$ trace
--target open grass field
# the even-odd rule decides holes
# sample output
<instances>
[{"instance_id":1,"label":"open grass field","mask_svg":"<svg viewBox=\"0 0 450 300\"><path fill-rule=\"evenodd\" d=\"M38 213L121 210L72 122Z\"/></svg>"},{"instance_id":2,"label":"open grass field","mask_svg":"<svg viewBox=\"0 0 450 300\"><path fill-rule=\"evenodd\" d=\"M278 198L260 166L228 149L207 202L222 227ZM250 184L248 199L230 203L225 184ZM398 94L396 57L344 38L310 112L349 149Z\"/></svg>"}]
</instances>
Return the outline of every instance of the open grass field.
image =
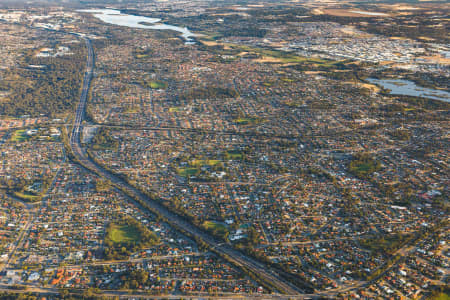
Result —
<instances>
[{"instance_id":1,"label":"open grass field","mask_svg":"<svg viewBox=\"0 0 450 300\"><path fill-rule=\"evenodd\" d=\"M167 83L159 80L154 80L150 78L145 78L138 81L136 82L138 83L145 88L150 89L164 89L168 87Z\"/></svg>"},{"instance_id":2,"label":"open grass field","mask_svg":"<svg viewBox=\"0 0 450 300\"><path fill-rule=\"evenodd\" d=\"M450 300L450 294L443 292L441 293L435 297L432 298L432 300Z\"/></svg>"},{"instance_id":3,"label":"open grass field","mask_svg":"<svg viewBox=\"0 0 450 300\"><path fill-rule=\"evenodd\" d=\"M228 228L224 225L223 224L212 221L205 221L202 225L206 230L212 233L217 236L221 236L221 237L225 238L227 237L229 233Z\"/></svg>"},{"instance_id":4,"label":"open grass field","mask_svg":"<svg viewBox=\"0 0 450 300\"><path fill-rule=\"evenodd\" d=\"M150 247L159 243L159 239L156 234L151 231L137 220L127 216L115 222L110 223L106 229L104 255L109 259L124 259L129 257L133 252L146 247Z\"/></svg>"},{"instance_id":5,"label":"open grass field","mask_svg":"<svg viewBox=\"0 0 450 300\"><path fill-rule=\"evenodd\" d=\"M190 164L191 166L196 167L200 167L206 165L211 166L215 166L221 163L221 161L219 160L202 160L196 159L190 162Z\"/></svg>"},{"instance_id":6,"label":"open grass field","mask_svg":"<svg viewBox=\"0 0 450 300\"><path fill-rule=\"evenodd\" d=\"M225 152L225 159L230 160L239 160L244 158L244 154L240 151L236 150L230 150Z\"/></svg>"},{"instance_id":7,"label":"open grass field","mask_svg":"<svg viewBox=\"0 0 450 300\"><path fill-rule=\"evenodd\" d=\"M212 167L223 164L222 163L222 161L218 160L209 160L195 159L189 162L189 167L187 167L177 168L177 173L179 176L186 177L194 176L199 174L201 170L200 170L202 166L208 166Z\"/></svg>"},{"instance_id":8,"label":"open grass field","mask_svg":"<svg viewBox=\"0 0 450 300\"><path fill-rule=\"evenodd\" d=\"M109 239L115 243L124 243L130 242L139 241L141 238L140 234L137 228L131 225L113 225L111 230L108 235L109 235Z\"/></svg>"},{"instance_id":9,"label":"open grass field","mask_svg":"<svg viewBox=\"0 0 450 300\"><path fill-rule=\"evenodd\" d=\"M165 89L167 86L167 84L162 82L156 81L152 81L148 83L148 86L152 89Z\"/></svg>"},{"instance_id":10,"label":"open grass field","mask_svg":"<svg viewBox=\"0 0 450 300\"><path fill-rule=\"evenodd\" d=\"M138 113L140 110L140 108L136 106L131 106L127 108L125 112L126 113Z\"/></svg>"},{"instance_id":11,"label":"open grass field","mask_svg":"<svg viewBox=\"0 0 450 300\"><path fill-rule=\"evenodd\" d=\"M222 224L212 221L205 221L203 224L203 226L207 229L212 229L212 230L216 229L221 230L227 230L226 226Z\"/></svg>"},{"instance_id":12,"label":"open grass field","mask_svg":"<svg viewBox=\"0 0 450 300\"><path fill-rule=\"evenodd\" d=\"M196 175L199 173L199 169L198 168L188 167L186 168L177 168L177 174L180 176L184 177L188 177Z\"/></svg>"},{"instance_id":13,"label":"open grass field","mask_svg":"<svg viewBox=\"0 0 450 300\"><path fill-rule=\"evenodd\" d=\"M373 168L373 164L369 163L360 163L360 164L355 167L357 168L355 168L357 172L367 172Z\"/></svg>"},{"instance_id":14,"label":"open grass field","mask_svg":"<svg viewBox=\"0 0 450 300\"><path fill-rule=\"evenodd\" d=\"M216 40L223 36L222 35L218 33L201 31L198 34L202 42L209 46L212 45L217 45L217 43L214 43L215 39ZM209 45L207 41L213 42L212 43L210 44ZM206 44L205 42L206 40Z\"/></svg>"},{"instance_id":15,"label":"open grass field","mask_svg":"<svg viewBox=\"0 0 450 300\"><path fill-rule=\"evenodd\" d=\"M260 54L262 58L257 59L254 61L265 62L282 63L286 64L291 63L302 63L306 62L310 63L314 63L327 66L332 66L336 61L330 61L323 59L311 57L306 57L300 56L290 53L284 51L276 50L271 50L265 49L246 46L231 44L226 44L232 48L236 48L249 53L255 53Z\"/></svg>"},{"instance_id":16,"label":"open grass field","mask_svg":"<svg viewBox=\"0 0 450 300\"><path fill-rule=\"evenodd\" d=\"M12 134L11 139L11 141L16 142L20 142L28 140L31 137L26 134L26 130L17 130Z\"/></svg>"},{"instance_id":17,"label":"open grass field","mask_svg":"<svg viewBox=\"0 0 450 300\"><path fill-rule=\"evenodd\" d=\"M27 202L36 202L41 200L42 198L43 197L39 195L35 195L27 192L14 192L14 196L15 196Z\"/></svg>"},{"instance_id":18,"label":"open grass field","mask_svg":"<svg viewBox=\"0 0 450 300\"><path fill-rule=\"evenodd\" d=\"M274 50L252 47L244 45L240 45L232 43L223 43L206 36L202 36L200 39L202 43L206 46L212 47L217 46L222 46L224 51L222 54L238 55L249 54L257 54L259 57L254 59L255 62L266 63L293 64L305 63L316 64L326 68L333 68L335 64L340 61L334 61L312 57L307 57L299 56L295 54L279 50Z\"/></svg>"},{"instance_id":19,"label":"open grass field","mask_svg":"<svg viewBox=\"0 0 450 300\"><path fill-rule=\"evenodd\" d=\"M182 111L182 108L180 107L170 107L169 110L169 112L178 112Z\"/></svg>"}]
</instances>

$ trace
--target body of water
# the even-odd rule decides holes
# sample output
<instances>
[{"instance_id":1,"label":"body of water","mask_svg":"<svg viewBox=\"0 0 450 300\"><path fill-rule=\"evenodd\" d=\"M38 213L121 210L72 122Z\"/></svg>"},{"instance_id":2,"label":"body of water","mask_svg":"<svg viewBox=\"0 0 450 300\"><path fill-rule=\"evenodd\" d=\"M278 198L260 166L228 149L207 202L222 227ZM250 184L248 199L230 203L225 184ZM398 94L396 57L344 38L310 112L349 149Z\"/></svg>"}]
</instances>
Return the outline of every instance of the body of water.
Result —
<instances>
[{"instance_id":1,"label":"body of water","mask_svg":"<svg viewBox=\"0 0 450 300\"><path fill-rule=\"evenodd\" d=\"M383 13L374 12L370 12L355 10L353 10L349 12L354 13L365 15L376 16L388 16L387 14Z\"/></svg>"},{"instance_id":2,"label":"body of water","mask_svg":"<svg viewBox=\"0 0 450 300\"><path fill-rule=\"evenodd\" d=\"M120 10L110 9L89 9L87 10L78 10L81 12L91 13L97 18L108 24L112 24L120 26L124 26L134 28L146 29L161 30L172 30L181 33L181 36L185 39L187 43L191 43L194 41L192 39L195 35L185 27L181 27L167 24L159 23L162 19L148 17L125 14L121 14Z\"/></svg>"},{"instance_id":3,"label":"body of water","mask_svg":"<svg viewBox=\"0 0 450 300\"><path fill-rule=\"evenodd\" d=\"M382 79L368 78L367 80L371 83L379 85L391 91L390 94L413 96L422 97L436 100L440 100L450 102L450 93L446 91L427 88L417 86L414 82L406 80L400 79Z\"/></svg>"}]
</instances>

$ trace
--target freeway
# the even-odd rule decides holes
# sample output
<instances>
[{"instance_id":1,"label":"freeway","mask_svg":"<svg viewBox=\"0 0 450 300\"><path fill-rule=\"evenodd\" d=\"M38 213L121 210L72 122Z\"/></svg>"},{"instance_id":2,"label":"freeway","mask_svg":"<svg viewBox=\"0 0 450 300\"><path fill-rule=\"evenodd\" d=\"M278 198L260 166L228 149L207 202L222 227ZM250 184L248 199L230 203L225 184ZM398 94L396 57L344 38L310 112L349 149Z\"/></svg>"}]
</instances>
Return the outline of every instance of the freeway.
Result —
<instances>
[{"instance_id":1,"label":"freeway","mask_svg":"<svg viewBox=\"0 0 450 300\"><path fill-rule=\"evenodd\" d=\"M93 77L94 63L94 53L93 48L91 42L87 37L83 35L78 35L84 39L88 50L87 58L87 62L86 69L83 80L83 85L79 103L76 110L75 118L71 135L70 144L72 146L78 144L80 147L80 132L82 129L82 123L84 116L85 109L90 86Z\"/></svg>"},{"instance_id":2,"label":"freeway","mask_svg":"<svg viewBox=\"0 0 450 300\"><path fill-rule=\"evenodd\" d=\"M86 104L91 82L93 77L94 67L94 53L91 42L85 35L77 34L84 40L88 49L86 71L84 75L83 86L74 121L70 139L70 146L73 153L76 158L82 166L101 177L107 179L115 186L139 202L144 203L154 212L165 218L170 225L179 230L186 232L192 236L199 238L220 254L226 256L227 260L239 266L249 270L265 282L270 284L276 288L278 292L303 297L308 297L303 290L282 278L280 274L270 269L265 265L238 251L231 247L231 245L217 241L214 237L169 210L157 201L149 197L117 176L113 174L92 160L88 155L86 149L81 145L80 134L83 128L83 121Z\"/></svg>"}]
</instances>

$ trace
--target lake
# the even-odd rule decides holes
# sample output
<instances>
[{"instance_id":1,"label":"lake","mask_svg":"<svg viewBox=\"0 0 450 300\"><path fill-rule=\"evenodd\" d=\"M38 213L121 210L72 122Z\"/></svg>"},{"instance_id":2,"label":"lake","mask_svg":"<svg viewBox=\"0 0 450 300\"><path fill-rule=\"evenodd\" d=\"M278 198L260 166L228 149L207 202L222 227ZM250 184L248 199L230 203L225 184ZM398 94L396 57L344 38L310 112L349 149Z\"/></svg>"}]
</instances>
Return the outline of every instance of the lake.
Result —
<instances>
[{"instance_id":1,"label":"lake","mask_svg":"<svg viewBox=\"0 0 450 300\"><path fill-rule=\"evenodd\" d=\"M163 30L172 30L181 33L181 36L185 39L188 44L193 42L192 37L196 36L189 29L185 27L181 27L172 25L160 23L161 19L126 14L122 14L119 10L111 9L89 9L87 10L77 10L80 12L84 12L93 14L97 18L106 23L121 26L144 29Z\"/></svg>"},{"instance_id":2,"label":"lake","mask_svg":"<svg viewBox=\"0 0 450 300\"><path fill-rule=\"evenodd\" d=\"M446 91L427 88L417 86L414 82L406 80L400 79L382 79L368 78L367 80L371 83L380 85L380 86L391 91L390 94L413 96L421 97L449 102L450 102L450 93Z\"/></svg>"},{"instance_id":3,"label":"lake","mask_svg":"<svg viewBox=\"0 0 450 300\"><path fill-rule=\"evenodd\" d=\"M365 15L376 16L388 16L388 15L384 13L372 12L362 11L356 10L352 10L349 12L354 13Z\"/></svg>"}]
</instances>

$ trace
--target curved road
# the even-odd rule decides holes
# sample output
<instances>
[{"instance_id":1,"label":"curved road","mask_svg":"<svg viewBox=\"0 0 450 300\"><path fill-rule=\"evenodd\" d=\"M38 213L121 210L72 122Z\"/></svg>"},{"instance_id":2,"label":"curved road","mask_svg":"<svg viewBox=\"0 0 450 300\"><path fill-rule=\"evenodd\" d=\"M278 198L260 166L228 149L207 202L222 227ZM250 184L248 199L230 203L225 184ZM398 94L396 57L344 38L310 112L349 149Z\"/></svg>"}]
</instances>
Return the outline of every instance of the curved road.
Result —
<instances>
[{"instance_id":1,"label":"curved road","mask_svg":"<svg viewBox=\"0 0 450 300\"><path fill-rule=\"evenodd\" d=\"M80 135L83 128L82 123L84 116L85 108L91 82L93 77L94 63L94 54L91 42L85 35L77 34L79 37L83 38L88 49L87 63L80 100L76 110L76 114L70 139L70 146L74 155L85 168L110 181L117 187L128 194L148 205L153 211L167 219L169 224L176 228L183 230L196 237L200 238L217 252L227 256L227 259L237 265L242 266L248 269L258 276L274 286L279 292L292 295L308 297L304 291L283 279L280 275L273 270L238 251L234 249L229 245L224 243L218 242L214 237L188 222L144 194L90 159L85 149L81 146Z\"/></svg>"}]
</instances>

